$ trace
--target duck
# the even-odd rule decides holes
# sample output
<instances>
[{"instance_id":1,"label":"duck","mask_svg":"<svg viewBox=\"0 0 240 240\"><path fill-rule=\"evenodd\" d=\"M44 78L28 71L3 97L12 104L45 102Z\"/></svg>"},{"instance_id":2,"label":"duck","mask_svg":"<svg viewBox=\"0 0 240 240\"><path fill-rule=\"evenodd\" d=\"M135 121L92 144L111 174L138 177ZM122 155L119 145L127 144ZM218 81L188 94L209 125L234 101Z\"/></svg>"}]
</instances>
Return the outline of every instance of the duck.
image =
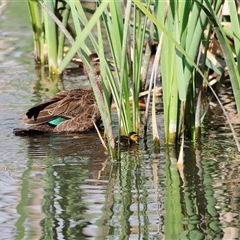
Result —
<instances>
[{"instance_id":1,"label":"duck","mask_svg":"<svg viewBox=\"0 0 240 240\"><path fill-rule=\"evenodd\" d=\"M15 135L23 135L43 133L60 133L64 132L68 133L73 132L84 132L89 131L94 128L94 124L98 125L101 121L101 117L94 94L93 89L85 89L77 88L79 89L74 89L62 91L47 99L38 105L33 107L28 110L23 118L23 123L30 126L29 128L25 129L14 129ZM99 88L100 92L102 92L102 85L100 73L100 67L98 55L94 53L89 56L91 65L94 71L95 82Z\"/></svg>"},{"instance_id":2,"label":"duck","mask_svg":"<svg viewBox=\"0 0 240 240\"><path fill-rule=\"evenodd\" d=\"M131 132L127 135L121 135L120 138L120 146L132 146L138 144L139 136L136 132ZM118 146L119 142L119 138L117 138L119 137L115 138L115 146Z\"/></svg>"}]
</instances>

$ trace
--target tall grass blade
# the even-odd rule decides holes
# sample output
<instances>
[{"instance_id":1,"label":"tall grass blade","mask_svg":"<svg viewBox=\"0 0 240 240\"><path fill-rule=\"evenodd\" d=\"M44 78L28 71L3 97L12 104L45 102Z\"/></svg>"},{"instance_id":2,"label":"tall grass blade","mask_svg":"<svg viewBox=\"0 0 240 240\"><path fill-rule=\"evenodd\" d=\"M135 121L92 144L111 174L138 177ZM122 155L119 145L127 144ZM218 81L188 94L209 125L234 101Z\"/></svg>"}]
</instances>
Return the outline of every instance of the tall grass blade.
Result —
<instances>
[{"instance_id":1,"label":"tall grass blade","mask_svg":"<svg viewBox=\"0 0 240 240\"><path fill-rule=\"evenodd\" d=\"M77 37L77 38L73 45L69 51L66 55L62 62L58 68L58 72L62 72L66 66L71 60L74 56L77 51L78 53L78 51L90 33L91 33L92 29L97 22L101 15L108 5L108 3L107 2L103 2L97 9L81 33L81 37Z\"/></svg>"},{"instance_id":2,"label":"tall grass blade","mask_svg":"<svg viewBox=\"0 0 240 240\"><path fill-rule=\"evenodd\" d=\"M41 62L43 65L44 63L44 53L43 48L44 40L42 36L42 26L41 17L39 9L39 5L38 1L34 1L28 0L27 2L28 4L29 14L32 25L33 33L34 46L35 58L36 62Z\"/></svg>"},{"instance_id":3,"label":"tall grass blade","mask_svg":"<svg viewBox=\"0 0 240 240\"><path fill-rule=\"evenodd\" d=\"M57 49L58 41L57 43L58 36L55 22L52 19L46 11L43 11L44 27L45 31L45 35L47 47L48 57L48 64L50 73L56 74L57 72ZM43 1L48 9L52 12L54 12L55 6L53 1L45 0Z\"/></svg>"}]
</instances>

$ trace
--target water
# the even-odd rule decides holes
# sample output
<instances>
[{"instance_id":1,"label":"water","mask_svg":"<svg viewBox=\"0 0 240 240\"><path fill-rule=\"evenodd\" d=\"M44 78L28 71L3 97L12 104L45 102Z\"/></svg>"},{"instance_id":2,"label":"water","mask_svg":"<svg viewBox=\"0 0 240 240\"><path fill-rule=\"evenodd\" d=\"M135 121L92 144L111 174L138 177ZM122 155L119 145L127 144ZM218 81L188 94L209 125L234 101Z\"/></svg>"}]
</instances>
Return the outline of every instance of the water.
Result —
<instances>
[{"instance_id":1,"label":"water","mask_svg":"<svg viewBox=\"0 0 240 240\"><path fill-rule=\"evenodd\" d=\"M3 10L0 16L0 50L0 122L1 136L0 147L1 151L0 164L0 223L1 239L239 239L239 207L240 193L239 166L240 156L237 151L228 128L206 129L202 141L202 145L193 147L190 143L186 143L184 150L184 169L177 169L176 162L179 151L174 148L167 148L163 146L159 149L153 146L150 135L147 140L141 139L139 147L123 152L121 161L112 161L104 151L98 138L94 132L85 134L47 135L24 137L14 136L12 132L13 128L22 127L21 118L27 109L43 99L49 94L44 84L35 73L33 61L31 31L28 20L27 9L23 3L11 2ZM79 78L67 78L63 83L67 88L80 83ZM159 114L159 124L162 128L162 118Z\"/></svg>"}]
</instances>

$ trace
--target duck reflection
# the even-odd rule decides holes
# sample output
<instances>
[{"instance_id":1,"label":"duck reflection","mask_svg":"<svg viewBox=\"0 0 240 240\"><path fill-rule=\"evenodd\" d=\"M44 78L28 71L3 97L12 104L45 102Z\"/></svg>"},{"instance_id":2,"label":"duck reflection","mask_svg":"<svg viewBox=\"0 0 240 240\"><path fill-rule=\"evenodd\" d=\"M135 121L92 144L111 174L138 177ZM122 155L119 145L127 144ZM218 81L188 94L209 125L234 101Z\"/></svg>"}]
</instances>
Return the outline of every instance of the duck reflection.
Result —
<instances>
[{"instance_id":1,"label":"duck reflection","mask_svg":"<svg viewBox=\"0 0 240 240\"><path fill-rule=\"evenodd\" d=\"M98 138L95 132L90 132L84 135L78 134L50 134L36 135L21 137L28 147L28 167L22 176L23 179L21 200L18 206L18 212L21 216L18 221L18 227L21 228L25 227L25 233L30 229L34 229L34 237L49 239L61 239L60 234L66 239L73 234L81 239L86 237L83 232L86 226L91 227L94 217L91 216L91 210L95 215L95 211L89 205L98 207L104 204L108 178L110 170L110 164L106 164L106 155ZM36 210L36 204L43 210ZM35 222L41 222L37 228ZM29 196L26 200L25 192ZM27 221L29 223L26 227L24 225ZM32 222L35 226L29 226ZM33 235L29 236L30 240Z\"/></svg>"},{"instance_id":2,"label":"duck reflection","mask_svg":"<svg viewBox=\"0 0 240 240\"><path fill-rule=\"evenodd\" d=\"M82 164L90 171L93 178L95 174L97 177L99 173L93 173L93 171L99 171L102 169L102 165L106 160L106 155L99 139L95 132L88 132L90 133L78 134L52 134L32 135L23 137L27 141L28 151L29 157L38 161L41 160L44 165L49 164L52 166L58 166L58 165L67 167L71 165L82 165L79 167L83 168Z\"/></svg>"}]
</instances>

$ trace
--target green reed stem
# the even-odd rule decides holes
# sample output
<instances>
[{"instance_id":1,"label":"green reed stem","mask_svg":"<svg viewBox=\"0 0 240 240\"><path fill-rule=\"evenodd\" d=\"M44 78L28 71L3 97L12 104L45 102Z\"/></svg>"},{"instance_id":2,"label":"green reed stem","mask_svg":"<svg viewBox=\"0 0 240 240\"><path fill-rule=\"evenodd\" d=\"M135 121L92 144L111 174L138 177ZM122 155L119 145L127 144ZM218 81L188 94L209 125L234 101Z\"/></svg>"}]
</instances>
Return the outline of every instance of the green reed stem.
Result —
<instances>
[{"instance_id":1,"label":"green reed stem","mask_svg":"<svg viewBox=\"0 0 240 240\"><path fill-rule=\"evenodd\" d=\"M48 52L48 59L49 71L52 73L57 73L57 65L58 67L57 60L57 51L58 41L57 43L58 38L56 26L55 22L53 20L45 10L43 13L44 26L45 30L45 35ZM45 0L44 1L45 5L53 14L55 8L54 3L53 1Z\"/></svg>"},{"instance_id":2,"label":"green reed stem","mask_svg":"<svg viewBox=\"0 0 240 240\"><path fill-rule=\"evenodd\" d=\"M44 42L42 36L42 26L41 17L39 9L39 5L38 1L34 1L28 0L27 3L28 3L29 15L31 21L33 32L34 47L35 57L36 62L41 62L43 65L44 63L43 48L43 44Z\"/></svg>"}]
</instances>

